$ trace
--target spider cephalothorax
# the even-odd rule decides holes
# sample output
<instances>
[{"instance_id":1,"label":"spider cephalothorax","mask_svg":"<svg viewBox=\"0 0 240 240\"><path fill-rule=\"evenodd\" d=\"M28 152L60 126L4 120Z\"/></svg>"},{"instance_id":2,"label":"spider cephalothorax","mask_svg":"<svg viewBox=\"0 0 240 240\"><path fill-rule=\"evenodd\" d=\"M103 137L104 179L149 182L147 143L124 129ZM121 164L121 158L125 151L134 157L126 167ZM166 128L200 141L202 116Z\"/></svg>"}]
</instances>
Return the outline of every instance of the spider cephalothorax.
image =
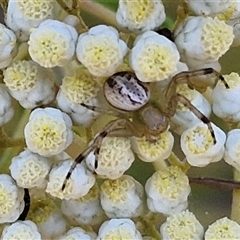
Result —
<instances>
[{"instance_id":1,"label":"spider cephalothorax","mask_svg":"<svg viewBox=\"0 0 240 240\"><path fill-rule=\"evenodd\" d=\"M107 136L121 135L124 136L133 136L140 137L145 136L149 141L153 140L155 136L167 130L169 123L169 119L175 114L178 102L181 103L196 115L203 123L207 125L215 145L216 141L215 135L209 119L204 115L185 97L176 92L177 85L185 83L192 89L195 85L191 82L191 78L197 76L213 74L223 82L226 88L230 88L222 76L218 72L211 68L207 68L199 70L182 72L174 76L168 85L164 92L160 92L159 94L163 95L165 104L159 104L157 99L151 99L149 88L147 83L140 82L135 74L128 71L118 72L108 78L104 84L104 95L108 102L115 108L122 111L119 113L114 114L119 118L108 123L105 127L97 136L85 151L82 152L76 159L70 169L62 186L62 191L65 187L67 181L70 177L72 172L78 163L82 162L86 158L89 153L93 151L95 155L95 168L97 168L97 160L102 141ZM84 106L94 111L103 111L97 107L81 104ZM126 116L124 115L122 110L127 112Z\"/></svg>"}]
</instances>

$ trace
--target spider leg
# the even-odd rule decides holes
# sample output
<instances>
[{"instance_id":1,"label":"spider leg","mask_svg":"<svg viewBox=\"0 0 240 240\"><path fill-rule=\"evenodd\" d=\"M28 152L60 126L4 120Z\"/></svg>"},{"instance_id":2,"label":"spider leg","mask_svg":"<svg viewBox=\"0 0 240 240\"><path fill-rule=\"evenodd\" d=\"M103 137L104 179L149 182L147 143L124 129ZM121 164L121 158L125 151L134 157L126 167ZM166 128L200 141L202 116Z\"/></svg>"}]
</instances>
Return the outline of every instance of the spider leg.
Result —
<instances>
[{"instance_id":1,"label":"spider leg","mask_svg":"<svg viewBox=\"0 0 240 240\"><path fill-rule=\"evenodd\" d=\"M65 189L67 182L76 166L80 163L93 151L94 151L95 157L95 165L94 163L95 170L98 166L98 157L100 150L101 145L103 140L106 136L111 135L111 133L120 128L128 128L130 132L132 132L131 136L132 135L134 135L135 129L132 123L127 119L117 119L108 123L104 128L96 137L90 145L77 157L71 166L68 172L64 181L61 189L62 191Z\"/></svg>"},{"instance_id":2,"label":"spider leg","mask_svg":"<svg viewBox=\"0 0 240 240\"><path fill-rule=\"evenodd\" d=\"M199 118L203 123L207 125L213 139L213 143L216 144L216 139L215 134L211 125L211 123L209 119L193 105L191 103L187 98L179 94L176 94L174 98L176 98L173 100L177 103L178 102L180 102L191 111L195 114L195 116ZM176 105L175 102L174 104Z\"/></svg>"}]
</instances>

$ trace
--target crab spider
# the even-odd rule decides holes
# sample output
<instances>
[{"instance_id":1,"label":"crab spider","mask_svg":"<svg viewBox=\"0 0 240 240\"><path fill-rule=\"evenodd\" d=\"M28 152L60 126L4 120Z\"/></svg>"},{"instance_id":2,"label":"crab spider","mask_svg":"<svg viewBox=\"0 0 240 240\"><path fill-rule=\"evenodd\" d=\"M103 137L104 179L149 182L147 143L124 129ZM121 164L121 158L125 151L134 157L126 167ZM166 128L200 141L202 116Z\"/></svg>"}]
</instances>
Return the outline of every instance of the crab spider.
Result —
<instances>
[{"instance_id":1,"label":"crab spider","mask_svg":"<svg viewBox=\"0 0 240 240\"><path fill-rule=\"evenodd\" d=\"M104 95L109 104L122 112L112 113L119 118L108 123L101 132L97 135L93 141L75 160L68 172L62 186L63 191L66 185L66 184L77 164L81 163L93 150L95 157L95 169L98 167L98 156L103 139L107 136L133 136L140 137L144 136L150 141L154 141L154 137L167 130L169 123L169 119L175 114L178 102L181 103L196 115L203 123L207 125L215 145L216 141L215 135L209 119L204 115L185 97L176 92L177 85L186 83L191 88L195 88L190 78L194 77L213 74L222 81L226 88L230 88L221 74L211 68L207 68L198 70L181 72L175 75L170 82L164 92L157 93L162 95L162 101L151 100L149 83L144 83L138 80L136 76L133 72L126 71L122 72L118 72L108 78L104 84ZM100 108L83 104L81 105L94 111L102 111Z\"/></svg>"}]
</instances>

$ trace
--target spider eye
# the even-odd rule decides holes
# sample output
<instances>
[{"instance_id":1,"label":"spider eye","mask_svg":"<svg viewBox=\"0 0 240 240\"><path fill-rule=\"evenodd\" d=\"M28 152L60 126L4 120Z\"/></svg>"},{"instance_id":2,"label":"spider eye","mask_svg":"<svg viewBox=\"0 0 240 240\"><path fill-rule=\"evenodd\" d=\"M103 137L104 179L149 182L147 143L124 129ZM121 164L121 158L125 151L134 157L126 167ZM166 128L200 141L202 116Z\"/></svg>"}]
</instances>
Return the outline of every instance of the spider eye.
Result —
<instances>
[{"instance_id":1,"label":"spider eye","mask_svg":"<svg viewBox=\"0 0 240 240\"><path fill-rule=\"evenodd\" d=\"M139 81L135 74L131 72L119 72L108 78L104 84L104 91L105 97L110 104L114 107L122 110L129 111L133 111L137 110L143 106L147 103L150 97L150 92L148 87L146 83Z\"/></svg>"}]
</instances>

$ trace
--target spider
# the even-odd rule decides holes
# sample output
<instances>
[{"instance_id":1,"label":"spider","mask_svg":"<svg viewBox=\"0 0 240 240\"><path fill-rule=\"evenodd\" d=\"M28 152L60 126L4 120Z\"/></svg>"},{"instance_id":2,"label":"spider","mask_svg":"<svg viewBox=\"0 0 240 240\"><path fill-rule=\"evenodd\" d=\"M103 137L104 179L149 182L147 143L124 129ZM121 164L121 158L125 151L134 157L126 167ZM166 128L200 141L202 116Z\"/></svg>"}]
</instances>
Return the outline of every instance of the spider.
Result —
<instances>
[{"instance_id":1,"label":"spider","mask_svg":"<svg viewBox=\"0 0 240 240\"><path fill-rule=\"evenodd\" d=\"M125 71L116 73L107 79L103 87L105 97L109 104L119 111L108 113L117 116L117 119L110 121L95 138L91 144L77 157L68 172L62 186L62 192L66 186L66 184L77 164L81 163L93 150L95 157L95 170L98 166L98 157L103 139L107 136L130 136L141 137L145 136L147 140L154 141L154 137L167 130L169 123L169 119L175 114L178 102L181 103L196 115L203 123L207 125L215 145L216 141L215 135L209 119L204 115L195 107L191 103L187 98L181 95L176 92L177 85L186 83L191 89L195 88L190 79L193 77L213 74L222 81L226 88L230 88L222 75L212 68L207 68L203 69L191 71L186 71L176 74L171 80L164 92L158 93L163 95L161 102L151 99L149 83L144 83L139 80L133 72ZM95 111L104 112L99 108L94 106L90 106L82 103L81 105L91 110Z\"/></svg>"}]
</instances>

